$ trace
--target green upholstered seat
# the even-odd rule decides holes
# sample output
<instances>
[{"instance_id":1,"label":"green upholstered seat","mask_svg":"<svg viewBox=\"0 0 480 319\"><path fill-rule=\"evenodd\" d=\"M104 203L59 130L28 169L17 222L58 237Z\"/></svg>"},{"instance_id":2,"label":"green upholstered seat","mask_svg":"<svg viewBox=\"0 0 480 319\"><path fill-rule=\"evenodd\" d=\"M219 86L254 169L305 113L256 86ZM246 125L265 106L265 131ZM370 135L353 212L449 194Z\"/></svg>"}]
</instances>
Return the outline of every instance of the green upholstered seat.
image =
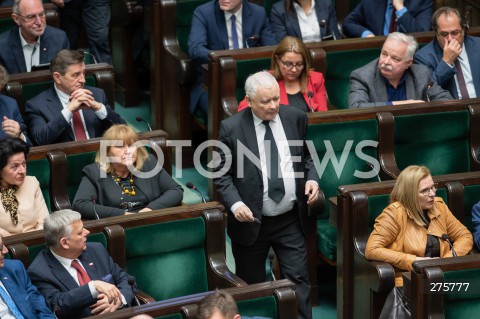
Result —
<instances>
[{"instance_id":1,"label":"green upholstered seat","mask_svg":"<svg viewBox=\"0 0 480 319\"><path fill-rule=\"evenodd\" d=\"M193 15L195 8L209 1L210 0L176 0L177 20L177 24L176 28L177 32L177 39L180 47L182 51L188 54L188 40L191 28L191 23Z\"/></svg>"},{"instance_id":2,"label":"green upholstered seat","mask_svg":"<svg viewBox=\"0 0 480 319\"><path fill-rule=\"evenodd\" d=\"M245 82L249 75L253 74L260 71L270 69L271 62L271 58L260 58L262 59L248 60L236 60L237 68L236 89L236 93L237 101L242 101L245 97L245 92L244 88Z\"/></svg>"},{"instance_id":3,"label":"green upholstered seat","mask_svg":"<svg viewBox=\"0 0 480 319\"><path fill-rule=\"evenodd\" d=\"M307 139L313 142L320 163L324 162L324 156L332 151L336 159L340 162L343 151L348 143L352 143L349 151L345 153L345 166L337 172L331 161L324 165L317 167L320 177L319 185L327 198L336 196L338 187L342 185L347 185L375 181L375 178L365 180L354 176L355 170L366 172L371 170L366 163L364 159L359 158L355 153L355 149L360 142L367 140L378 141L378 136L377 121L373 120L363 120L333 123L311 124L308 129ZM336 260L336 229L328 222L329 214L329 205L327 200L325 210L319 213L319 218L317 222L318 240L318 249L324 256L331 260ZM361 152L377 159L377 152L376 148L370 147L364 147Z\"/></svg>"},{"instance_id":4,"label":"green upholstered seat","mask_svg":"<svg viewBox=\"0 0 480 319\"><path fill-rule=\"evenodd\" d=\"M204 218L198 217L125 229L125 237L126 271L135 277L138 287L158 301L207 291L208 289L205 246L206 232Z\"/></svg>"},{"instance_id":5,"label":"green upholstered seat","mask_svg":"<svg viewBox=\"0 0 480 319\"><path fill-rule=\"evenodd\" d=\"M444 305L445 319L455 318L478 318L480 311L480 291L478 285L480 281L480 269L463 269L465 270L444 271L445 282L470 282L469 292L449 292L444 295Z\"/></svg>"},{"instance_id":6,"label":"green upholstered seat","mask_svg":"<svg viewBox=\"0 0 480 319\"><path fill-rule=\"evenodd\" d=\"M462 221L467 228L471 231L473 231L472 216L471 214L473 206L480 201L480 185L469 185L464 187L464 220Z\"/></svg>"},{"instance_id":7,"label":"green upholstered seat","mask_svg":"<svg viewBox=\"0 0 480 319\"><path fill-rule=\"evenodd\" d=\"M395 158L399 169L402 170L408 166L413 164L420 165L426 165L431 171L432 175L449 174L470 171L469 148L470 116L467 110L463 111L445 112L422 114L399 116L395 116Z\"/></svg>"},{"instance_id":8,"label":"green upholstered seat","mask_svg":"<svg viewBox=\"0 0 480 319\"><path fill-rule=\"evenodd\" d=\"M41 82L34 83L22 84L22 95L23 101L27 101L37 95L53 86L53 80L49 81ZM96 86L96 82L94 77L90 75L86 77L86 85L95 87Z\"/></svg>"},{"instance_id":9,"label":"green upholstered seat","mask_svg":"<svg viewBox=\"0 0 480 319\"><path fill-rule=\"evenodd\" d=\"M262 298L250 299L237 302L238 309L242 317L245 316L252 317L256 316L270 318L274 319L278 317L277 312L277 305L275 298L272 296L260 297Z\"/></svg>"},{"instance_id":10,"label":"green upholstered seat","mask_svg":"<svg viewBox=\"0 0 480 319\"><path fill-rule=\"evenodd\" d=\"M83 175L82 171L84 167L90 164L95 162L95 156L96 152L88 152L86 153L81 153L77 154L67 155L67 167L68 177L67 175L68 183L68 197L71 203L72 203L81 181Z\"/></svg>"},{"instance_id":11,"label":"green upholstered seat","mask_svg":"<svg viewBox=\"0 0 480 319\"><path fill-rule=\"evenodd\" d=\"M50 190L50 168L49 164L48 159L44 158L45 159L33 160L28 161L27 166L27 175L34 176L36 177L40 184L40 187L46 203L48 209L51 213Z\"/></svg>"},{"instance_id":12,"label":"green upholstered seat","mask_svg":"<svg viewBox=\"0 0 480 319\"><path fill-rule=\"evenodd\" d=\"M182 315L180 314L173 314L169 315L162 316L156 317L153 318L157 319L183 319Z\"/></svg>"}]
</instances>

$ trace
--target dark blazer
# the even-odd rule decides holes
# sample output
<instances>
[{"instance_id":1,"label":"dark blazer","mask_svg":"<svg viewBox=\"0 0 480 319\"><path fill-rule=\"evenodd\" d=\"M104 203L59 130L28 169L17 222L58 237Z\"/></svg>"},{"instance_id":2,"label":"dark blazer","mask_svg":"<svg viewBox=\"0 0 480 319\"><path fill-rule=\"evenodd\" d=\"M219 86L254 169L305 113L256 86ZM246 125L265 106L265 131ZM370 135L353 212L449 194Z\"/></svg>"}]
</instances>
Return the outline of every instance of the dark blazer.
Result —
<instances>
[{"instance_id":1,"label":"dark blazer","mask_svg":"<svg viewBox=\"0 0 480 319\"><path fill-rule=\"evenodd\" d=\"M0 122L2 122L4 116L26 126L24 122L23 118L19 110L16 100L10 97L4 95L0 95ZM26 130L22 130L23 134L25 135L27 144L30 146L32 145L29 138ZM8 137L3 130L0 130L0 139Z\"/></svg>"},{"instance_id":2,"label":"dark blazer","mask_svg":"<svg viewBox=\"0 0 480 319\"><path fill-rule=\"evenodd\" d=\"M27 72L27 69L20 38L19 31L19 27L16 26L0 35L0 46L3 50L0 50L0 62L7 70L10 74L23 72ZM70 48L66 34L63 30L48 26L47 25L44 32L40 39L40 64L50 63L51 61L60 50Z\"/></svg>"},{"instance_id":3,"label":"dark blazer","mask_svg":"<svg viewBox=\"0 0 480 319\"><path fill-rule=\"evenodd\" d=\"M88 285L79 286L70 274L63 266L53 255L49 249L45 248L36 257L28 269L28 272L32 281L43 295L48 305L52 309L57 309L56 313L57 317L70 319L87 317L92 315L88 307L96 303L96 299L92 298ZM92 281L93 280L104 280L107 275L111 275L109 282L117 287L130 305L134 297L133 289L128 282L129 275L114 262L101 243L87 243L87 248L78 258L81 262Z\"/></svg>"},{"instance_id":4,"label":"dark blazer","mask_svg":"<svg viewBox=\"0 0 480 319\"><path fill-rule=\"evenodd\" d=\"M346 37L360 37L364 31L368 30L377 36L384 35L383 32L385 21L385 14L387 7L387 0L361 0L354 10L346 17L343 23L343 30ZM404 33L427 31L431 29L431 19L433 11L433 0L405 0L404 4L408 11L402 17L397 20L398 31Z\"/></svg>"},{"instance_id":5,"label":"dark blazer","mask_svg":"<svg viewBox=\"0 0 480 319\"><path fill-rule=\"evenodd\" d=\"M388 95L385 81L378 68L378 59L376 59L366 65L352 72L350 76L349 108L369 107L378 106L383 106L387 105L388 99ZM412 64L405 73L406 79L406 83L407 99L428 101L427 94L431 101L438 100L448 100L453 98L449 92L441 88L437 83L433 82L430 88L426 89L431 82L429 69L422 65Z\"/></svg>"},{"instance_id":6,"label":"dark blazer","mask_svg":"<svg viewBox=\"0 0 480 319\"><path fill-rule=\"evenodd\" d=\"M456 73L456 68L452 68L443 61L443 51L435 39L417 52L414 57L415 63L426 65L432 73L432 80L438 83L443 88L449 91L455 99L458 99L458 93L454 76ZM480 97L480 38L466 35L464 39L464 42L471 70L471 72L477 97Z\"/></svg>"},{"instance_id":7,"label":"dark blazer","mask_svg":"<svg viewBox=\"0 0 480 319\"><path fill-rule=\"evenodd\" d=\"M293 6L293 0L292 3L291 10L287 15L285 8L285 1L280 1L273 4L270 15L270 19L271 27L277 41L281 41L285 36L292 36L303 39L296 12ZM342 37L338 29L338 25L335 10L330 0L317 0L315 3L315 10L317 17L317 21L320 26L320 32L322 38L326 36L331 35L333 31L337 39L343 38ZM321 20L325 20L326 24L323 28L321 25Z\"/></svg>"},{"instance_id":8,"label":"dark blazer","mask_svg":"<svg viewBox=\"0 0 480 319\"><path fill-rule=\"evenodd\" d=\"M244 162L244 178L239 177L239 173L236 169L238 160L236 156L240 142L251 151L259 159L259 152L252 112L249 108L235 114L231 117L220 122L219 141L225 144L233 155L231 167L223 176L215 178L214 182L221 199L228 211L234 203L241 201L248 206L256 218L262 220L263 194L263 182L261 170L246 158L242 158ZM296 178L296 192L300 223L305 237L307 233L307 209L306 198L304 194L306 180L318 181L318 176L310 154L305 144L301 146L289 146L292 157L299 156L301 160L293 163L294 172L304 172L304 178ZM288 140L305 140L307 129L307 114L293 107L280 106L279 115ZM228 234L232 240L243 245L252 245L257 239L261 224L256 223L241 223L236 220L233 213L229 211L228 216ZM220 150L221 162L220 169L225 163L225 154Z\"/></svg>"},{"instance_id":9,"label":"dark blazer","mask_svg":"<svg viewBox=\"0 0 480 319\"><path fill-rule=\"evenodd\" d=\"M53 86L26 102L25 110L28 124L28 129L34 145L43 145L70 141L74 141L74 133L70 123L66 121L61 113L63 107L57 94ZM125 121L114 111L110 108L105 94L103 90L98 88L85 86L85 89L92 91L95 100L105 105L107 112L107 117L103 120L99 119L92 109L82 110L88 132L90 138L101 137L105 131L113 124L125 124Z\"/></svg>"},{"instance_id":10,"label":"dark blazer","mask_svg":"<svg viewBox=\"0 0 480 319\"><path fill-rule=\"evenodd\" d=\"M17 260L12 260L4 259L4 267L0 268L0 279L2 283L15 303L17 307L25 318L32 319L54 319L54 316L52 312L47 306L43 297L37 289L32 283L25 268L21 262Z\"/></svg>"},{"instance_id":11,"label":"dark blazer","mask_svg":"<svg viewBox=\"0 0 480 319\"><path fill-rule=\"evenodd\" d=\"M96 219L92 199L92 195L96 195L97 201L95 207L96 212L100 218L121 215L125 214L125 210L120 208L120 204L126 200L120 200L121 190L119 186L109 174L106 178L101 178L100 169L96 162L85 167L83 170L84 175L81 182L73 203L73 209L81 213L83 218L90 219ZM146 207L151 208L152 210L178 206L181 202L183 198L183 188L162 168L160 172L150 178L134 178L134 187L146 195L149 202ZM157 160L153 155L149 155L142 168L141 172L148 172L154 169L157 164Z\"/></svg>"}]
</instances>

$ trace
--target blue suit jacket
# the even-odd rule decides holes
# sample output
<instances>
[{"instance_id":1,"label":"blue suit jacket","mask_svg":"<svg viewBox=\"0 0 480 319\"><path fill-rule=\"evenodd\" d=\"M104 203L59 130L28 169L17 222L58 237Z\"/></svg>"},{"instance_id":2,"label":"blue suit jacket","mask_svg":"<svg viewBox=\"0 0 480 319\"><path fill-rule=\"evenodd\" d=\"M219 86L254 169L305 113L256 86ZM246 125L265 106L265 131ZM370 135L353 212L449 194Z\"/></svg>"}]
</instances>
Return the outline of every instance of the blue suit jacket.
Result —
<instances>
[{"instance_id":1,"label":"blue suit jacket","mask_svg":"<svg viewBox=\"0 0 480 319\"><path fill-rule=\"evenodd\" d=\"M26 270L21 262L17 260L12 260L4 259L5 264L3 268L0 268L0 279L2 283L15 303L17 307L25 318L32 319L36 318L49 319L54 319L54 316L52 312L47 306L43 297L37 289L31 282Z\"/></svg>"},{"instance_id":2,"label":"blue suit jacket","mask_svg":"<svg viewBox=\"0 0 480 319\"><path fill-rule=\"evenodd\" d=\"M228 38L225 16L219 5L218 0L213 0L196 8L193 14L191 29L188 44L190 56L197 69L197 74L195 83L191 93L190 109L192 113L197 105L198 100L203 93L201 72L200 68L202 64L208 63L208 54L210 50L225 50L229 49ZM266 15L264 8L258 5L243 0L242 19L242 27L243 43L244 47L250 47L274 45L277 44ZM248 39L255 35L260 38L255 40Z\"/></svg>"},{"instance_id":3,"label":"blue suit jacket","mask_svg":"<svg viewBox=\"0 0 480 319\"><path fill-rule=\"evenodd\" d=\"M79 286L70 274L63 266L53 255L49 249L44 249L36 257L28 269L28 272L32 281L43 295L47 303L51 309L56 309L56 315L60 318L66 318L71 319L91 316L90 306L96 303L96 299L92 297L88 285ZM87 243L87 248L78 258L81 262L92 281L93 280L105 280L107 275L111 275L111 279L106 281L114 285L121 291L129 306L134 297L133 290L128 283L128 279L129 275L115 263L101 243Z\"/></svg>"},{"instance_id":4,"label":"blue suit jacket","mask_svg":"<svg viewBox=\"0 0 480 319\"><path fill-rule=\"evenodd\" d=\"M74 133L69 121L68 123L61 113L63 107L59 98L53 86L34 97L26 102L25 110L27 119L30 136L35 145L43 145L70 141L74 141ZM107 117L103 120L99 119L93 110L82 110L88 132L90 138L101 137L104 131L114 124L124 124L125 122L120 116L109 107L104 91L98 88L85 86L85 89L91 90L96 101L104 104L107 111Z\"/></svg>"},{"instance_id":5,"label":"blue suit jacket","mask_svg":"<svg viewBox=\"0 0 480 319\"><path fill-rule=\"evenodd\" d=\"M0 62L7 70L10 74L23 72L27 72L26 64L21 43L19 32L19 27L16 26L0 35L0 46L3 50L0 50ZM48 26L47 25L44 32L40 39L40 64L49 63L60 50L70 48L66 34L63 30Z\"/></svg>"},{"instance_id":6,"label":"blue suit jacket","mask_svg":"<svg viewBox=\"0 0 480 319\"><path fill-rule=\"evenodd\" d=\"M455 99L458 99L458 93L454 77L456 73L456 68L452 68L443 61L443 51L436 40L433 40L415 54L414 59L415 63L426 65L432 73L432 80L438 83L443 88L449 91ZM477 97L480 97L480 38L466 35L464 39L464 42L471 70L471 72Z\"/></svg>"},{"instance_id":7,"label":"blue suit jacket","mask_svg":"<svg viewBox=\"0 0 480 319\"><path fill-rule=\"evenodd\" d=\"M281 41L285 36L293 36L302 39L302 36L296 12L292 5L291 11L287 14L285 10L285 5L284 1L280 1L273 4L270 15L270 19L271 27L277 41ZM335 10L330 0L317 0L315 3L315 11L319 25L322 20L326 20L326 27L320 27L321 38L331 34L333 30L337 39L342 37L338 29L338 25Z\"/></svg>"},{"instance_id":8,"label":"blue suit jacket","mask_svg":"<svg viewBox=\"0 0 480 319\"><path fill-rule=\"evenodd\" d=\"M385 22L385 15L387 4L387 0L362 0L357 6L345 19L343 23L343 28L344 34L348 37L360 37L364 31L368 30L378 36L383 34L383 30ZM397 20L398 31L404 33L427 31L431 29L431 19L433 11L433 0L405 0L404 4L408 11L402 17Z\"/></svg>"},{"instance_id":9,"label":"blue suit jacket","mask_svg":"<svg viewBox=\"0 0 480 319\"><path fill-rule=\"evenodd\" d=\"M3 121L3 116L5 116L9 119L15 120L17 122L21 124L25 124L15 99L4 95L0 95L0 122ZM31 147L31 143L29 139L26 131L23 131L24 136L25 134L27 144ZM0 138L6 138L7 136L2 129L0 132Z\"/></svg>"}]
</instances>

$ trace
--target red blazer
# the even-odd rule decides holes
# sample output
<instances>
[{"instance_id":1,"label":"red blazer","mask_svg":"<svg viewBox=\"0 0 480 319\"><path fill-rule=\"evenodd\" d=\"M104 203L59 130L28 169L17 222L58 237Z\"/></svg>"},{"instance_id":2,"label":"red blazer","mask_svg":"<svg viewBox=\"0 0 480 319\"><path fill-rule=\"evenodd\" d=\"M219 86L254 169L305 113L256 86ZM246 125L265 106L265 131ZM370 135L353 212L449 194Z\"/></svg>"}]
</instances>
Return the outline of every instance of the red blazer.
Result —
<instances>
[{"instance_id":1,"label":"red blazer","mask_svg":"<svg viewBox=\"0 0 480 319\"><path fill-rule=\"evenodd\" d=\"M309 71L309 79L307 85L307 91L303 94L308 106L309 105L308 92L312 92L311 105L315 112L328 111L327 104L326 91L324 83L324 79L323 74L315 71ZM280 104L289 105L288 99L285 86L283 80L278 80L279 87L280 91ZM247 99L243 99L239 104L237 112L242 110L248 107L246 100Z\"/></svg>"}]
</instances>

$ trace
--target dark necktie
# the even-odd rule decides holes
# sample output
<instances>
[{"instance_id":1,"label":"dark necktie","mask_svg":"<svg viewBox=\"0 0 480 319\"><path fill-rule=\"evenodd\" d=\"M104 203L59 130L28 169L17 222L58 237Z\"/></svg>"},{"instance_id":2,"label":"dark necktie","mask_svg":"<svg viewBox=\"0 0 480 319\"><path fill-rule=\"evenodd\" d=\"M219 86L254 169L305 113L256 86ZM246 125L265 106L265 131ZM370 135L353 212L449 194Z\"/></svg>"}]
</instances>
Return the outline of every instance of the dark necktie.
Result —
<instances>
[{"instance_id":1,"label":"dark necktie","mask_svg":"<svg viewBox=\"0 0 480 319\"><path fill-rule=\"evenodd\" d=\"M81 118L79 111L74 111L73 113L72 111L73 117L73 123L75 135L75 139L78 141L82 141L87 139L87 138L83 124Z\"/></svg>"},{"instance_id":2,"label":"dark necktie","mask_svg":"<svg viewBox=\"0 0 480 319\"><path fill-rule=\"evenodd\" d=\"M389 29L389 33L392 33L397 31L397 27L396 18L395 9L392 4L392 12L390 22Z\"/></svg>"},{"instance_id":3,"label":"dark necktie","mask_svg":"<svg viewBox=\"0 0 480 319\"><path fill-rule=\"evenodd\" d=\"M268 196L278 204L285 195L285 190L283 178L279 174L280 163L279 152L271 129L269 120L261 122L265 125L266 130L264 138L264 141L270 141L270 161L268 161L268 157L266 158L267 166L267 173L270 166L270 177L268 180ZM267 147L267 143L265 143L265 147ZM266 150L266 156L268 153Z\"/></svg>"},{"instance_id":4,"label":"dark necktie","mask_svg":"<svg viewBox=\"0 0 480 319\"><path fill-rule=\"evenodd\" d=\"M76 269L77 273L77 276L79 283L80 286L83 286L89 283L91 280L89 276L83 268L78 262L77 260L73 260L71 264L72 267Z\"/></svg>"},{"instance_id":5,"label":"dark necktie","mask_svg":"<svg viewBox=\"0 0 480 319\"><path fill-rule=\"evenodd\" d=\"M2 286L0 286L0 296L4 301L8 308L12 314L16 319L24 319L24 318L20 311L13 300L10 296Z\"/></svg>"},{"instance_id":6,"label":"dark necktie","mask_svg":"<svg viewBox=\"0 0 480 319\"><path fill-rule=\"evenodd\" d=\"M34 55L36 51L36 43L35 43L32 50L30 65L30 71L31 69L34 65Z\"/></svg>"},{"instance_id":7,"label":"dark necktie","mask_svg":"<svg viewBox=\"0 0 480 319\"><path fill-rule=\"evenodd\" d=\"M233 45L234 50L239 48L238 37L236 26L236 17L237 16L233 15L231 17L231 33Z\"/></svg>"},{"instance_id":8,"label":"dark necktie","mask_svg":"<svg viewBox=\"0 0 480 319\"><path fill-rule=\"evenodd\" d=\"M463 74L459 59L456 59L454 63L457 73L457 79L460 90L461 96L462 94L462 99L468 99L469 97L469 95Z\"/></svg>"}]
</instances>

